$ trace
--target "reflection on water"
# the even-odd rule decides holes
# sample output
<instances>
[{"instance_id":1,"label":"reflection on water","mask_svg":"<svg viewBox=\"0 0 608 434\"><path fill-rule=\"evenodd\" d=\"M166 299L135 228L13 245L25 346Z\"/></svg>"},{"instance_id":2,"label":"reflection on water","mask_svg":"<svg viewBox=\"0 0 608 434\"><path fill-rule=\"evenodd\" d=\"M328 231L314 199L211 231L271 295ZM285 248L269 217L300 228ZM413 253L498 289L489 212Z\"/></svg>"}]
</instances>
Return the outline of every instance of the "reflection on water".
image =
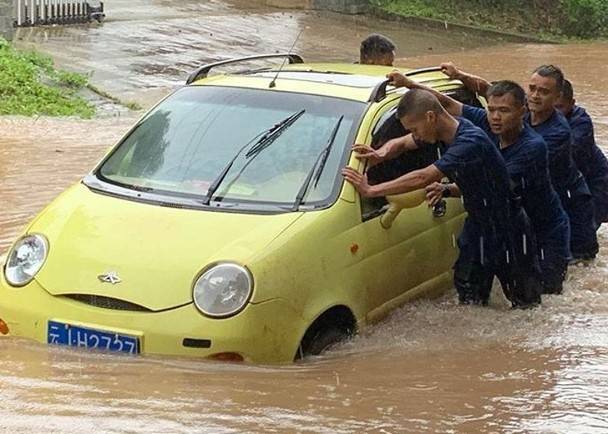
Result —
<instances>
[{"instance_id":1,"label":"reflection on water","mask_svg":"<svg viewBox=\"0 0 608 434\"><path fill-rule=\"evenodd\" d=\"M89 170L136 120L132 117L109 118L90 121L61 120L41 118L33 119L4 117L0 119L0 209L0 255L5 251L16 234L39 210L68 186L77 181Z\"/></svg>"},{"instance_id":2,"label":"reflection on water","mask_svg":"<svg viewBox=\"0 0 608 434\"><path fill-rule=\"evenodd\" d=\"M48 347L20 339L0 339L0 431L15 432L189 432L421 432L608 432L608 233L601 232L601 257L590 267L573 267L563 296L548 296L537 311L510 312L501 296L496 296L489 309L457 307L452 293L436 301L424 301L404 306L383 322L323 357L295 366L277 367L227 365L195 360L118 356ZM136 119L123 117L88 121L10 118L0 118L0 255L28 221L55 196L86 173ZM494 79L510 77L524 81L529 71L542 62L560 63L574 83L578 100L595 116L598 140L608 144L608 104L603 96L608 92L604 64L608 43L563 46L509 45L442 55L427 55L410 58L407 63L423 66L449 60ZM292 16L294 23L310 19L303 41L321 34L337 33L327 21L317 21L300 11ZM206 8L219 16L230 7L213 1L195 6L195 2L185 2L183 8ZM333 40L319 50L328 57L344 58L342 45ZM270 32L281 33L284 27L257 11ZM235 30L251 24L244 18L234 24ZM247 46L238 46L239 54L247 53ZM215 55L226 52L217 47Z\"/></svg>"}]
</instances>

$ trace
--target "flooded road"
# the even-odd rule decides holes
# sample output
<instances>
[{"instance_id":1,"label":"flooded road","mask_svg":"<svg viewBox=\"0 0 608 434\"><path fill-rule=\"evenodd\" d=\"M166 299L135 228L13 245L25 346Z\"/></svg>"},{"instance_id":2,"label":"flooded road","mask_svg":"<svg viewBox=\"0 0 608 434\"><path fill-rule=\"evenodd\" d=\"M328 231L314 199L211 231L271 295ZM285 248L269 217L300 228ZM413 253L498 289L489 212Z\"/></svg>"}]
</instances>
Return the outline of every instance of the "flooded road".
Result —
<instances>
[{"instance_id":1,"label":"flooded road","mask_svg":"<svg viewBox=\"0 0 608 434\"><path fill-rule=\"evenodd\" d=\"M382 433L415 432L608 433L608 233L601 231L601 253L593 266L572 268L563 296L546 296L542 307L536 311L510 312L501 296L495 296L489 309L458 307L453 293L434 301L423 301L400 308L392 316L324 357L303 364L281 367L227 365L201 361L147 357L134 358L54 348L18 339L0 339L0 432L217 432L323 432L332 433L375 432ZM81 178L136 119L132 116L102 118L90 121L44 119L0 118L0 256L29 219L66 187ZM466 51L445 43L445 54L408 53L405 39L400 41L410 66L427 66L447 59L491 79L512 78L523 82L532 68L547 61L561 65L574 84L577 100L594 115L597 140L608 145L607 43L553 46L535 45L501 45ZM256 10L255 14L271 35L292 33L281 40L288 42L301 26L307 26L301 40L316 40L323 34L337 35L336 26L351 27L350 17L337 22L335 16L292 12L287 30L272 20L272 15L284 12ZM318 57L344 59L344 42L330 38ZM182 73L150 78L154 90L167 89ZM221 2L204 2L200 5L218 14L235 6ZM135 81L116 79L115 86L135 93L140 75ZM221 47L210 50L209 59L227 55ZM246 46L235 46L236 54L250 54ZM52 34L41 46L56 43ZM194 7L195 2L179 2L186 7ZM157 1L156 5L171 5L170 1ZM166 44L177 43L167 34ZM254 25L243 19L243 26Z\"/></svg>"},{"instance_id":2,"label":"flooded road","mask_svg":"<svg viewBox=\"0 0 608 434\"><path fill-rule=\"evenodd\" d=\"M241 0L226 1L210 0L205 1L191 0L113 0L106 5L106 20L103 25L88 27L77 26L46 28L20 28L16 37L18 45L24 48L33 47L51 54L59 65L85 73L92 73L92 82L97 86L125 100L135 100L146 107L166 92L167 87L183 84L190 72L200 65L234 57L281 52L287 52L295 42L295 51L303 55L304 59L358 61L359 41L373 31L380 29L399 43L399 56L409 56L429 52L451 52L488 44L487 38L443 31L435 34L361 16L353 16L297 10L272 9L262 5L266 2Z\"/></svg>"}]
</instances>

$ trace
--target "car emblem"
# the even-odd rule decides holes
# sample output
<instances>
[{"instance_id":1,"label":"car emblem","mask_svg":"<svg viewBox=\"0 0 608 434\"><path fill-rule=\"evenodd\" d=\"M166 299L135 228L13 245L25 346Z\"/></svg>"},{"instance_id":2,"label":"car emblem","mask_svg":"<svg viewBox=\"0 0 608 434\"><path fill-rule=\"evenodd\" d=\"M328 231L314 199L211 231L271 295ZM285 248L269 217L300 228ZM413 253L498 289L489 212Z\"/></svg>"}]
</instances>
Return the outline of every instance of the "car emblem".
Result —
<instances>
[{"instance_id":1,"label":"car emblem","mask_svg":"<svg viewBox=\"0 0 608 434\"><path fill-rule=\"evenodd\" d=\"M113 285L120 283L122 281L116 272L112 271L107 273L99 275L98 278L101 282L105 283L109 283Z\"/></svg>"}]
</instances>

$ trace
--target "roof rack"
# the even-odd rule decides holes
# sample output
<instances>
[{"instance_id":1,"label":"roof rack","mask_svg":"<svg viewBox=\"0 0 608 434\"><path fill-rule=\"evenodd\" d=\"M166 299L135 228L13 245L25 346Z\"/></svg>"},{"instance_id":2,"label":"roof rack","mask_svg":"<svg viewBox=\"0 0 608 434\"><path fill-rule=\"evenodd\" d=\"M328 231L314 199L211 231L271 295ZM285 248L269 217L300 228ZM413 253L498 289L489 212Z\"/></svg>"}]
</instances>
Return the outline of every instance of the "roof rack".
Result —
<instances>
[{"instance_id":1,"label":"roof rack","mask_svg":"<svg viewBox=\"0 0 608 434\"><path fill-rule=\"evenodd\" d=\"M190 75L186 81L187 86L197 80L202 78L206 78L210 71L214 68L225 65L250 61L256 60L278 58L287 58L289 64L296 64L304 62L301 56L297 54L287 53L277 53L273 54L258 55L231 59L204 65L198 68L192 73Z\"/></svg>"},{"instance_id":2,"label":"roof rack","mask_svg":"<svg viewBox=\"0 0 608 434\"><path fill-rule=\"evenodd\" d=\"M387 93L387 88L390 83L390 80L385 80L374 87L368 100L368 102L380 102L386 97ZM431 72L438 72L442 70L441 67L428 67L426 68L422 68L407 72L405 75L409 77L414 76L420 74Z\"/></svg>"}]
</instances>

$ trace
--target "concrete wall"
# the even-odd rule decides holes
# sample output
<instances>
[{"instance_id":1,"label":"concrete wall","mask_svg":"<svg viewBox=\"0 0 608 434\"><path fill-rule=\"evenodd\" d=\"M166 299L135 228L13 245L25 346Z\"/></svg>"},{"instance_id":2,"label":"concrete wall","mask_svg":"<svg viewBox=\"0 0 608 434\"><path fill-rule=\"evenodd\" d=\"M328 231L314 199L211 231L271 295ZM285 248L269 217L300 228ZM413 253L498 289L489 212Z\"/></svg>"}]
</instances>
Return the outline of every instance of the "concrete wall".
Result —
<instances>
[{"instance_id":1,"label":"concrete wall","mask_svg":"<svg viewBox=\"0 0 608 434\"><path fill-rule=\"evenodd\" d=\"M271 6L286 8L314 9L321 10L327 10L335 12L350 14L360 14L367 11L369 4L369 0L266 0L266 3Z\"/></svg>"},{"instance_id":2,"label":"concrete wall","mask_svg":"<svg viewBox=\"0 0 608 434\"><path fill-rule=\"evenodd\" d=\"M13 26L14 18L14 0L0 0L0 36L1 36L9 40L12 40L15 30Z\"/></svg>"}]
</instances>

